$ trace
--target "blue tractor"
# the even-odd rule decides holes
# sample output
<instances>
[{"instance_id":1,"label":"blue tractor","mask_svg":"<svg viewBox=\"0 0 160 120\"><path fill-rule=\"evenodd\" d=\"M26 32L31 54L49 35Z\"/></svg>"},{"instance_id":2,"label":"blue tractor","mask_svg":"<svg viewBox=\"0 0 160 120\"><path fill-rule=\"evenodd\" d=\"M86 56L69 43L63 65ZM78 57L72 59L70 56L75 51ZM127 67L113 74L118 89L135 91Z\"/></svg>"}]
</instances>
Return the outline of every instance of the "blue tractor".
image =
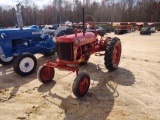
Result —
<instances>
[{"instance_id":1,"label":"blue tractor","mask_svg":"<svg viewBox=\"0 0 160 120\"><path fill-rule=\"evenodd\" d=\"M36 56L35 58L34 54L39 53L46 55L44 56L54 55L55 53L55 44L52 38L49 34L45 34L42 29L35 25L33 25L27 28L23 28L23 24L20 8L19 9L20 4L18 4L17 7L17 19L19 28L1 29L0 30L0 64L5 65L6 65L13 62L13 67L15 72L20 75L23 76L25 76L31 74L36 69L37 63Z\"/></svg>"},{"instance_id":2,"label":"blue tractor","mask_svg":"<svg viewBox=\"0 0 160 120\"><path fill-rule=\"evenodd\" d=\"M34 25L27 28L22 29L18 28L6 29L0 29L0 64L5 65L6 65L13 62L13 67L16 73L22 76L25 76L30 74L35 70L37 63L36 57L32 54L40 53L46 55L44 56L54 55L55 53L55 44L50 36L51 35L43 35L43 31L36 26Z\"/></svg>"}]
</instances>

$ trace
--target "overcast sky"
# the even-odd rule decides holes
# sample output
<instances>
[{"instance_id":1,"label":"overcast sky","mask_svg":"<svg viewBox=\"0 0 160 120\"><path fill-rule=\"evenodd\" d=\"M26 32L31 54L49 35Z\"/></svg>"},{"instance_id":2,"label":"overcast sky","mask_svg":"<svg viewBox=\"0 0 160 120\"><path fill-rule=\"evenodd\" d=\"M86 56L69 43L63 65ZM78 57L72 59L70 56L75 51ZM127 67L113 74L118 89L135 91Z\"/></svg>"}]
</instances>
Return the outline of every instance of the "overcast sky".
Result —
<instances>
[{"instance_id":1,"label":"overcast sky","mask_svg":"<svg viewBox=\"0 0 160 120\"><path fill-rule=\"evenodd\" d=\"M15 7L18 2L21 1L25 1L23 0L0 0L0 6L10 6ZM54 0L31 0L34 1L35 4L41 7L48 4L52 1ZM74 1L72 0L66 0L69 1ZM102 1L100 0L95 0L97 1ZM84 0L80 0L82 1ZM94 1L94 0L93 0L93 1Z\"/></svg>"}]
</instances>

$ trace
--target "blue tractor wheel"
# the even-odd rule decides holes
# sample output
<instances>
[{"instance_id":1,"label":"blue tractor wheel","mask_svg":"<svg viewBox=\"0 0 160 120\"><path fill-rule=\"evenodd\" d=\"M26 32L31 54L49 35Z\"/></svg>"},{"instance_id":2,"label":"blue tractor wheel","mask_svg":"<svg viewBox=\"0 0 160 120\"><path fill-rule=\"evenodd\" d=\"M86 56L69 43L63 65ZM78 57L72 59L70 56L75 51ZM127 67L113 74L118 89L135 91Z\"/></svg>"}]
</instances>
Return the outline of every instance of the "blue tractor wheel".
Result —
<instances>
[{"instance_id":1,"label":"blue tractor wheel","mask_svg":"<svg viewBox=\"0 0 160 120\"><path fill-rule=\"evenodd\" d=\"M15 59L13 63L13 67L16 73L20 75L21 76L26 76L32 74L36 68L37 64L37 60L35 56L33 54L29 53L24 53L22 54L21 54L17 57Z\"/></svg>"}]
</instances>

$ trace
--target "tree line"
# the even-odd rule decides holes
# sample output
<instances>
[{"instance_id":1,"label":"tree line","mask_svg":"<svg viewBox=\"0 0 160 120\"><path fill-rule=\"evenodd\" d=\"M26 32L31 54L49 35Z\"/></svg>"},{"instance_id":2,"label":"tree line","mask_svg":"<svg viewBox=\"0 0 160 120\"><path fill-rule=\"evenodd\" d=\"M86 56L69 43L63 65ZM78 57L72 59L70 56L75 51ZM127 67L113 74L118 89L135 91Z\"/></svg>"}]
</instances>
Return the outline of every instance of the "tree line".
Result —
<instances>
[{"instance_id":1,"label":"tree line","mask_svg":"<svg viewBox=\"0 0 160 120\"><path fill-rule=\"evenodd\" d=\"M41 8L35 4L33 0L23 0L25 1L21 1L22 6L22 10L23 20L25 26L36 24L39 25L50 24L54 24L67 21L68 20L72 22L81 22L82 20L82 8L85 7L85 20L89 20L97 22L160 22L160 0L102 0L102 2L97 2L93 0L83 0L83 2L80 0L74 0L71 2L66 1L68 0L52 0L51 4L46 5ZM0 25L3 26L13 26L17 24L16 15L16 7L8 7L7 9L2 6L0 6Z\"/></svg>"}]
</instances>

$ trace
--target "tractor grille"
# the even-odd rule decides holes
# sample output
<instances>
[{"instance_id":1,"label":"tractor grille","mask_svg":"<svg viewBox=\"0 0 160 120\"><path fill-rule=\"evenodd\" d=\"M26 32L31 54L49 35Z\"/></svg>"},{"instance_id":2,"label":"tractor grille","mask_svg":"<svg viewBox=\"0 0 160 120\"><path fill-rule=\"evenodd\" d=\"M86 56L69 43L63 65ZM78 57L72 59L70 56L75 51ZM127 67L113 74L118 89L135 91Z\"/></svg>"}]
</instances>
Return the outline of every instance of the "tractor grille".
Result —
<instances>
[{"instance_id":1,"label":"tractor grille","mask_svg":"<svg viewBox=\"0 0 160 120\"><path fill-rule=\"evenodd\" d=\"M59 59L69 61L73 61L74 60L73 49L73 42L57 42L56 46L57 52Z\"/></svg>"}]
</instances>

